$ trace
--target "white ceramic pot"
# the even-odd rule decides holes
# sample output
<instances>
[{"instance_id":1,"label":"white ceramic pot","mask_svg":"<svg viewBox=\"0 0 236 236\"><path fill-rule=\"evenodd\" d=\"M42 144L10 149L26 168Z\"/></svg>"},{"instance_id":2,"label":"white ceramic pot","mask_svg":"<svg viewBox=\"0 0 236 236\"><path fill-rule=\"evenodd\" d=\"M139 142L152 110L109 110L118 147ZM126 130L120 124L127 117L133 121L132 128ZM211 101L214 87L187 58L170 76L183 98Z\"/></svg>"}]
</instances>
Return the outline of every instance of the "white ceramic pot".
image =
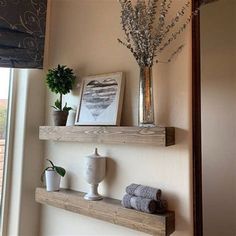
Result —
<instances>
[{"instance_id":1,"label":"white ceramic pot","mask_svg":"<svg viewBox=\"0 0 236 236\"><path fill-rule=\"evenodd\" d=\"M60 183L61 177L56 171L52 170L47 170L45 171L46 185L46 190L49 191L59 191L60 187Z\"/></svg>"},{"instance_id":2,"label":"white ceramic pot","mask_svg":"<svg viewBox=\"0 0 236 236\"><path fill-rule=\"evenodd\" d=\"M66 126L74 126L75 122L75 120L76 112L74 110L70 110L72 111L69 111L69 114L67 120Z\"/></svg>"},{"instance_id":3,"label":"white ceramic pot","mask_svg":"<svg viewBox=\"0 0 236 236\"><path fill-rule=\"evenodd\" d=\"M84 159L84 176L87 182L91 185L90 187L90 191L86 194L84 198L87 200L101 200L102 198L102 196L98 194L98 184L104 179L106 172L106 157L103 157L99 155L96 147L95 152L93 155L87 156Z\"/></svg>"}]
</instances>

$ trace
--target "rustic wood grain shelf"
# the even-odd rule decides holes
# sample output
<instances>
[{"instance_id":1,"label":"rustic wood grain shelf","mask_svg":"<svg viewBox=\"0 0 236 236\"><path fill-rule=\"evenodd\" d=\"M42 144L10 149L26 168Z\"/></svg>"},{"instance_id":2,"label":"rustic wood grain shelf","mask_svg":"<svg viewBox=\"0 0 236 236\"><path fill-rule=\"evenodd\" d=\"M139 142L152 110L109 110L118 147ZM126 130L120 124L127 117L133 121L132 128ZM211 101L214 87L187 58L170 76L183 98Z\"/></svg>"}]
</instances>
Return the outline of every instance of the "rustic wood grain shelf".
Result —
<instances>
[{"instance_id":1,"label":"rustic wood grain shelf","mask_svg":"<svg viewBox=\"0 0 236 236\"><path fill-rule=\"evenodd\" d=\"M41 126L39 130L39 138L42 140L65 141L78 142L110 143L115 144L126 144L124 143L133 144L142 144L160 146L169 146L175 144L175 128L171 127L136 127L120 126L116 127L106 126Z\"/></svg>"},{"instance_id":2,"label":"rustic wood grain shelf","mask_svg":"<svg viewBox=\"0 0 236 236\"><path fill-rule=\"evenodd\" d=\"M148 214L134 210L123 208L119 200L109 198L105 198L100 201L88 201L83 198L85 193L69 190L62 189L58 192L48 192L43 188L37 188L35 195L36 202L52 206L76 213L80 214L101 220L122 226L153 235L158 236L167 236L173 233L175 229L175 217L174 212L169 212L165 214L161 215Z\"/></svg>"}]
</instances>

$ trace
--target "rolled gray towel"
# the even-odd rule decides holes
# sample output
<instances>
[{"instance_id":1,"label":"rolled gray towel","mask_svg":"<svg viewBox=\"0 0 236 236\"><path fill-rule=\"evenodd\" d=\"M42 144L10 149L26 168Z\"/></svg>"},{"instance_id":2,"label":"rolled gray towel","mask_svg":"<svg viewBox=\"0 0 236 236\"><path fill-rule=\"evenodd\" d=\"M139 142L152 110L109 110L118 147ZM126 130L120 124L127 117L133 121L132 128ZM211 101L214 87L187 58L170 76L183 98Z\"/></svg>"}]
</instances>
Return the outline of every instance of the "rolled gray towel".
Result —
<instances>
[{"instance_id":1,"label":"rolled gray towel","mask_svg":"<svg viewBox=\"0 0 236 236\"><path fill-rule=\"evenodd\" d=\"M123 197L122 202L121 202L124 207L127 208L131 209L132 208L131 203L131 198L134 196L127 194L126 193Z\"/></svg>"},{"instance_id":2,"label":"rolled gray towel","mask_svg":"<svg viewBox=\"0 0 236 236\"><path fill-rule=\"evenodd\" d=\"M140 211L148 213L155 213L157 208L157 202L155 200L143 198L141 197L137 197L127 194L125 194L122 200L122 205L126 208L132 209L131 208L138 210L139 211Z\"/></svg>"},{"instance_id":3,"label":"rolled gray towel","mask_svg":"<svg viewBox=\"0 0 236 236\"><path fill-rule=\"evenodd\" d=\"M168 209L168 202L165 200L157 200L156 202L157 204L156 213L161 214L166 213Z\"/></svg>"},{"instance_id":4,"label":"rolled gray towel","mask_svg":"<svg viewBox=\"0 0 236 236\"><path fill-rule=\"evenodd\" d=\"M141 197L155 200L159 200L161 197L161 190L156 188L146 186L135 184L134 183L126 187L126 193L139 197Z\"/></svg>"}]
</instances>

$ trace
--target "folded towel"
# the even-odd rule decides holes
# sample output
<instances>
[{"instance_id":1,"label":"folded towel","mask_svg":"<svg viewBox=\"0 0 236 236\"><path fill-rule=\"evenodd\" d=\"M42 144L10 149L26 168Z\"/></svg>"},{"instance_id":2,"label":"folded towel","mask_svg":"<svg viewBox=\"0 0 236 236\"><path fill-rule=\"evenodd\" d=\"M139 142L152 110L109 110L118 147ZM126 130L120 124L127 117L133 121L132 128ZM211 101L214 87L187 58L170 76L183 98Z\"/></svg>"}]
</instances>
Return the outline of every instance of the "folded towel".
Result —
<instances>
[{"instance_id":1,"label":"folded towel","mask_svg":"<svg viewBox=\"0 0 236 236\"><path fill-rule=\"evenodd\" d=\"M148 213L155 213L157 209L157 203L155 200L143 198L141 197L137 197L127 194L125 194L122 200L122 205L126 208L132 209L131 208L138 210L139 211L140 211Z\"/></svg>"},{"instance_id":2,"label":"folded towel","mask_svg":"<svg viewBox=\"0 0 236 236\"><path fill-rule=\"evenodd\" d=\"M126 193L139 197L141 197L155 200L159 200L161 197L161 190L159 189L146 186L136 184L132 184L126 187Z\"/></svg>"},{"instance_id":3,"label":"folded towel","mask_svg":"<svg viewBox=\"0 0 236 236\"><path fill-rule=\"evenodd\" d=\"M161 214L165 213L168 209L168 202L165 200L157 200L156 202L157 204L156 213Z\"/></svg>"}]
</instances>

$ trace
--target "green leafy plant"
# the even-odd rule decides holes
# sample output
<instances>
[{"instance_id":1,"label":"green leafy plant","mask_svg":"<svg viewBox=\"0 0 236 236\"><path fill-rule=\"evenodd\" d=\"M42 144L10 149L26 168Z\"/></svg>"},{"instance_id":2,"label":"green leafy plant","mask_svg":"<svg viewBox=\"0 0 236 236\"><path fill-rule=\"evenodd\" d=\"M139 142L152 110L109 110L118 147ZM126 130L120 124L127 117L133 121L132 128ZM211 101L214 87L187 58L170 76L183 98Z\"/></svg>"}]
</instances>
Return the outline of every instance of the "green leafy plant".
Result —
<instances>
[{"instance_id":1,"label":"green leafy plant","mask_svg":"<svg viewBox=\"0 0 236 236\"><path fill-rule=\"evenodd\" d=\"M66 67L68 66L63 65L59 65L55 68L51 69L49 69L47 74L46 77L46 82L50 90L55 93L60 95L60 98L56 100L54 106L51 106L55 109L61 111L68 111L72 109L71 107L67 107L67 103L66 102L63 108L62 101L62 95L64 95L68 93L72 90L76 78L73 72L73 69Z\"/></svg>"},{"instance_id":2,"label":"green leafy plant","mask_svg":"<svg viewBox=\"0 0 236 236\"><path fill-rule=\"evenodd\" d=\"M51 160L47 159L48 162L50 162L51 166L46 167L43 171L41 175L41 181L43 182L45 171L50 170L56 171L56 174L57 172L60 176L64 177L66 173L66 170L64 168L57 166L55 166L53 162Z\"/></svg>"}]
</instances>

